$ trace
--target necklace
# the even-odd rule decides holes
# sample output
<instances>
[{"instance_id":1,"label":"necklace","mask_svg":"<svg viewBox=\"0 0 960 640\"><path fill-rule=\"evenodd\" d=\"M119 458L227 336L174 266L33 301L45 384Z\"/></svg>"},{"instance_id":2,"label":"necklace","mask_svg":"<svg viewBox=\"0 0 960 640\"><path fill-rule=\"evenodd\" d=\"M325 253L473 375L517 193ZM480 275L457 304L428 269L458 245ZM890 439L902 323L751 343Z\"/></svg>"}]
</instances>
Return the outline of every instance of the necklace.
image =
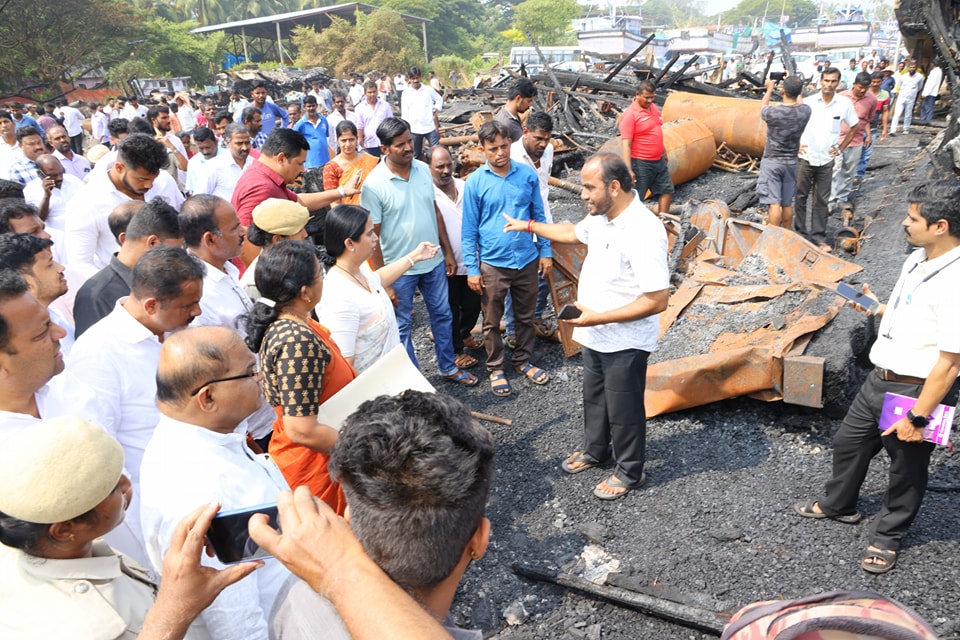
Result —
<instances>
[{"instance_id":1,"label":"necklace","mask_svg":"<svg viewBox=\"0 0 960 640\"><path fill-rule=\"evenodd\" d=\"M337 262L334 266L353 278L361 287L369 293L372 293L369 287L369 284L359 277L338 264Z\"/></svg>"}]
</instances>

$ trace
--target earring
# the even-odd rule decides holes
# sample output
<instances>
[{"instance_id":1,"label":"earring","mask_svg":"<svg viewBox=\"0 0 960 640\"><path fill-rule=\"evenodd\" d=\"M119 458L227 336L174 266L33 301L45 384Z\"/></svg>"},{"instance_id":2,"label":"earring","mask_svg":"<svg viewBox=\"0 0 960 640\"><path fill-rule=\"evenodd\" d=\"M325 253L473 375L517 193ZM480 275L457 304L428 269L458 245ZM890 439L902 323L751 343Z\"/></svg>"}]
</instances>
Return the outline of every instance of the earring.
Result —
<instances>
[{"instance_id":1,"label":"earring","mask_svg":"<svg viewBox=\"0 0 960 640\"><path fill-rule=\"evenodd\" d=\"M478 558L478 557L474 551L472 550L471 549L470 556L472 561L476 561Z\"/></svg>"},{"instance_id":2,"label":"earring","mask_svg":"<svg viewBox=\"0 0 960 640\"><path fill-rule=\"evenodd\" d=\"M69 537L71 542L74 542L75 540L75 534L71 533Z\"/></svg>"}]
</instances>

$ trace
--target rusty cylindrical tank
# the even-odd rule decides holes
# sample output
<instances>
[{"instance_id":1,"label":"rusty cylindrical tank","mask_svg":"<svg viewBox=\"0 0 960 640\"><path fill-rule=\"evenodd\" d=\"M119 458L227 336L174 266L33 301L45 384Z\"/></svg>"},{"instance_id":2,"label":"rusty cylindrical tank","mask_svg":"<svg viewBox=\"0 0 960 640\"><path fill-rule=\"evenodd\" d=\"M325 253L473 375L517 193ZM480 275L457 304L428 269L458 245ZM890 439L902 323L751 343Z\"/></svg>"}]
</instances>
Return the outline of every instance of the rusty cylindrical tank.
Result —
<instances>
[{"instance_id":1,"label":"rusty cylindrical tank","mask_svg":"<svg viewBox=\"0 0 960 640\"><path fill-rule=\"evenodd\" d=\"M767 130L766 123L760 119L761 102L757 100L703 95L684 92L672 92L663 104L662 117L665 123L686 118L691 118L703 123L712 133L717 147L724 142L728 148L736 152L758 157L763 155Z\"/></svg>"},{"instance_id":2,"label":"rusty cylindrical tank","mask_svg":"<svg viewBox=\"0 0 960 640\"><path fill-rule=\"evenodd\" d=\"M664 146L667 154L670 177L674 185L678 185L698 177L710 169L716 156L716 146L712 132L700 122L690 119L683 119L663 124ZM621 138L614 138L603 145L599 151L621 154Z\"/></svg>"}]
</instances>

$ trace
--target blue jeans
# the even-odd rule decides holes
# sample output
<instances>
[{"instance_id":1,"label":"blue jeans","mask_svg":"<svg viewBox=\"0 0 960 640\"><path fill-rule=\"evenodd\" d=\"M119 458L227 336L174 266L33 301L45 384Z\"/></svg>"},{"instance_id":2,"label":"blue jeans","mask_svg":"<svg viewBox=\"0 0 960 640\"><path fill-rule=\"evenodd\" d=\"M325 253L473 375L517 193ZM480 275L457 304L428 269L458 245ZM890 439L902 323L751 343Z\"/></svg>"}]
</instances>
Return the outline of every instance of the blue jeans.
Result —
<instances>
[{"instance_id":1,"label":"blue jeans","mask_svg":"<svg viewBox=\"0 0 960 640\"><path fill-rule=\"evenodd\" d=\"M875 137L870 146L863 145L859 162L856 171L856 178L863 178L866 169L873 152L876 141Z\"/></svg>"},{"instance_id":2,"label":"blue jeans","mask_svg":"<svg viewBox=\"0 0 960 640\"><path fill-rule=\"evenodd\" d=\"M535 313L535 320L541 319L546 310L546 306L549 293L549 285L545 279L538 276L538 291L536 308ZM504 311L504 318L506 333L509 335L515 335L512 295L508 292L505 300Z\"/></svg>"},{"instance_id":3,"label":"blue jeans","mask_svg":"<svg viewBox=\"0 0 960 640\"><path fill-rule=\"evenodd\" d=\"M937 96L926 96L922 97L920 113L920 119L927 122L931 121L934 116L934 107Z\"/></svg>"},{"instance_id":4,"label":"blue jeans","mask_svg":"<svg viewBox=\"0 0 960 640\"><path fill-rule=\"evenodd\" d=\"M414 275L403 275L392 285L398 300L396 313L401 341L404 345L412 362L420 368L414 352L411 335L414 290L419 289L427 309L431 328L434 338L434 346L439 370L442 375L453 375L458 369L454 362L454 353L452 335L452 315L449 304L448 287L444 264L442 260L434 269L427 273Z\"/></svg>"},{"instance_id":5,"label":"blue jeans","mask_svg":"<svg viewBox=\"0 0 960 640\"><path fill-rule=\"evenodd\" d=\"M421 159L424 139L426 138L432 147L437 147L440 143L440 137L436 129L426 134L412 134L414 145L414 159Z\"/></svg>"}]
</instances>

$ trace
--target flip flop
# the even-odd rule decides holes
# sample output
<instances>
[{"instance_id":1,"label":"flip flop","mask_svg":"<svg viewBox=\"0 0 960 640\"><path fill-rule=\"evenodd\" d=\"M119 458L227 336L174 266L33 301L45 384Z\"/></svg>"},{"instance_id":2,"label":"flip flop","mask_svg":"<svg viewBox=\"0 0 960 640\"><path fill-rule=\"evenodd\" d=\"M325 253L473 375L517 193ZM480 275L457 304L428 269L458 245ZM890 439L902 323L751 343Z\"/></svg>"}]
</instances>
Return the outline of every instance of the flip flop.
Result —
<instances>
[{"instance_id":1,"label":"flip flop","mask_svg":"<svg viewBox=\"0 0 960 640\"><path fill-rule=\"evenodd\" d=\"M492 373L489 377L491 384L491 390L494 395L500 397L506 397L511 395L512 391L511 387L503 372Z\"/></svg>"},{"instance_id":2,"label":"flip flop","mask_svg":"<svg viewBox=\"0 0 960 640\"><path fill-rule=\"evenodd\" d=\"M455 365L461 369L466 369L470 368L474 366L478 363L478 360L469 354L465 353L462 353L457 355L455 359Z\"/></svg>"},{"instance_id":3,"label":"flip flop","mask_svg":"<svg viewBox=\"0 0 960 640\"><path fill-rule=\"evenodd\" d=\"M443 379L447 381L469 387L477 385L479 381L477 377L459 368L456 373L447 376L443 376Z\"/></svg>"},{"instance_id":4,"label":"flip flop","mask_svg":"<svg viewBox=\"0 0 960 640\"><path fill-rule=\"evenodd\" d=\"M880 549L872 549L868 548L861 554L861 568L865 571L875 574L883 574L889 572L896 566L897 560L897 551Z\"/></svg>"},{"instance_id":5,"label":"flip flop","mask_svg":"<svg viewBox=\"0 0 960 640\"><path fill-rule=\"evenodd\" d=\"M506 346L512 350L516 350L517 346L516 338L515 334L503 334L503 341Z\"/></svg>"},{"instance_id":6,"label":"flip flop","mask_svg":"<svg viewBox=\"0 0 960 640\"><path fill-rule=\"evenodd\" d=\"M837 515L832 516L822 512L813 509L819 502L815 500L809 500L806 502L799 502L795 503L793 508L796 514L806 518L817 519L829 519L846 524L856 524L863 518L859 512L854 512L853 514Z\"/></svg>"},{"instance_id":7,"label":"flip flop","mask_svg":"<svg viewBox=\"0 0 960 640\"><path fill-rule=\"evenodd\" d=\"M625 489L621 492L612 494L600 491L600 484L594 489L593 493L598 499L610 501L618 499L635 489L642 487L646 481L646 475L642 472L641 479L635 484L629 485L615 476L611 476L602 482L601 485L605 485L610 488L619 489Z\"/></svg>"},{"instance_id":8,"label":"flip flop","mask_svg":"<svg viewBox=\"0 0 960 640\"><path fill-rule=\"evenodd\" d=\"M561 462L561 467L567 474L577 474L588 470L594 468L606 466L610 461L602 463L597 461L590 455L578 451L573 453L570 457ZM575 464L578 466L573 466Z\"/></svg>"},{"instance_id":9,"label":"flip flop","mask_svg":"<svg viewBox=\"0 0 960 640\"><path fill-rule=\"evenodd\" d=\"M529 363L526 363L519 367L515 367L515 370L525 376L534 383L538 385L546 384L549 380L549 376L547 372Z\"/></svg>"},{"instance_id":10,"label":"flip flop","mask_svg":"<svg viewBox=\"0 0 960 640\"><path fill-rule=\"evenodd\" d=\"M471 349L476 350L481 349L484 345L482 338L473 334L469 336L464 338L463 341L465 347Z\"/></svg>"}]
</instances>

